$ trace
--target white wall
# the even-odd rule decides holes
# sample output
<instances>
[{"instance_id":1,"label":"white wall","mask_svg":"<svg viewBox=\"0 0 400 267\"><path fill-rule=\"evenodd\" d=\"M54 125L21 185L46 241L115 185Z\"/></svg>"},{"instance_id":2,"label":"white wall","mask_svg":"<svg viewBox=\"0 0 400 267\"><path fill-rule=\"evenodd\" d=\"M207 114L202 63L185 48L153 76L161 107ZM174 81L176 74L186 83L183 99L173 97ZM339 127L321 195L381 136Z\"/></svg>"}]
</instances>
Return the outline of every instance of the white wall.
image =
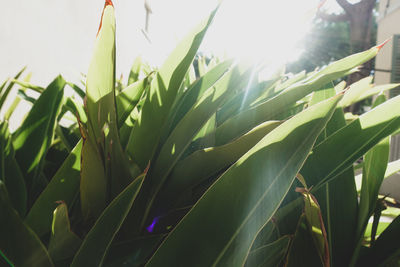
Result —
<instances>
[{"instance_id":1,"label":"white wall","mask_svg":"<svg viewBox=\"0 0 400 267\"><path fill-rule=\"evenodd\" d=\"M80 79L80 72L86 73L88 67L104 1L97 0L11 0L2 5L0 19L0 83L7 77L16 73L24 66L28 65L28 70L33 72L32 81L43 86L47 85L54 77L60 73L64 75L66 79L76 81ZM172 48L174 42L178 38L208 12L215 1L197 1L199 5L193 5L194 1L164 0L151 0L154 14L151 18L150 25L150 33L155 32L159 33L151 47L141 32L145 21L145 12L143 0L114 0L117 24L117 76L121 73L127 73L135 57L139 54L145 54L150 60L157 61L167 50Z\"/></svg>"}]
</instances>

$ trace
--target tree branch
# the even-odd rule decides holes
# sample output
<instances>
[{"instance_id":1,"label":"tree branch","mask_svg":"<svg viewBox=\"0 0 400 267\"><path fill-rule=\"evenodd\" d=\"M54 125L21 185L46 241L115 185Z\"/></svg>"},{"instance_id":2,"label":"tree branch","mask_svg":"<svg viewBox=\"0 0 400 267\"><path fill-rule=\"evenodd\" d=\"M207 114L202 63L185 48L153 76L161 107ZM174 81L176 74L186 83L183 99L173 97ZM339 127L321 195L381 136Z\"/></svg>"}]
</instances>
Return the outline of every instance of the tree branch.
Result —
<instances>
[{"instance_id":1,"label":"tree branch","mask_svg":"<svg viewBox=\"0 0 400 267\"><path fill-rule=\"evenodd\" d=\"M337 3L344 9L346 13L350 13L352 11L353 5L351 4L346 0L336 0Z\"/></svg>"},{"instance_id":2,"label":"tree branch","mask_svg":"<svg viewBox=\"0 0 400 267\"><path fill-rule=\"evenodd\" d=\"M316 16L326 21L331 22L341 22L348 21L349 19L349 17L347 13L337 14L328 14L319 10L318 9Z\"/></svg>"}]
</instances>

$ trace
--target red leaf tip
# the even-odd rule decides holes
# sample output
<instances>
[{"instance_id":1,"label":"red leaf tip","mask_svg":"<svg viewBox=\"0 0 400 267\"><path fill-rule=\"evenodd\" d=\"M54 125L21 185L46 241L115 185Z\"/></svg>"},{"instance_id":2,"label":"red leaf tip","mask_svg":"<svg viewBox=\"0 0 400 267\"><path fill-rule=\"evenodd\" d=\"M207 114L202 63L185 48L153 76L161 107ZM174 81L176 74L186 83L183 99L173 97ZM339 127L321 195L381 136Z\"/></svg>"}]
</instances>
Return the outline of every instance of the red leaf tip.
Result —
<instances>
[{"instance_id":1,"label":"red leaf tip","mask_svg":"<svg viewBox=\"0 0 400 267\"><path fill-rule=\"evenodd\" d=\"M111 0L105 0L105 7L109 5L113 6L113 4Z\"/></svg>"},{"instance_id":2,"label":"red leaf tip","mask_svg":"<svg viewBox=\"0 0 400 267\"><path fill-rule=\"evenodd\" d=\"M391 37L387 39L385 41L379 45L376 46L378 49L379 50L388 42L393 38Z\"/></svg>"},{"instance_id":3,"label":"red leaf tip","mask_svg":"<svg viewBox=\"0 0 400 267\"><path fill-rule=\"evenodd\" d=\"M96 36L97 37L101 29L102 25L103 16L104 14L104 10L107 6L112 5L110 6L114 7L112 1L110 0L105 0L105 4L103 9L101 17L100 22L99 28L97 33Z\"/></svg>"}]
</instances>

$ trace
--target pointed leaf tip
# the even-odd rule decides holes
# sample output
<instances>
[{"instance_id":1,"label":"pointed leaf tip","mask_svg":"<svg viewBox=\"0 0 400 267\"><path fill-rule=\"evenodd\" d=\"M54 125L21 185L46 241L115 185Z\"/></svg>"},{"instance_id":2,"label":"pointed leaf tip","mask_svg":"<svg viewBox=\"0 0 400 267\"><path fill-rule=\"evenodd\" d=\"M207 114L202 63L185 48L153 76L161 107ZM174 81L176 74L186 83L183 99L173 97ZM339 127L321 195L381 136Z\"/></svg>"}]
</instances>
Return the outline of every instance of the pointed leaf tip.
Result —
<instances>
[{"instance_id":1,"label":"pointed leaf tip","mask_svg":"<svg viewBox=\"0 0 400 267\"><path fill-rule=\"evenodd\" d=\"M97 37L102 27L103 16L104 14L104 10L107 6L112 5L110 6L114 7L112 1L110 0L105 0L105 4L103 9L101 17L100 22L99 28L97 33L96 36Z\"/></svg>"},{"instance_id":2,"label":"pointed leaf tip","mask_svg":"<svg viewBox=\"0 0 400 267\"><path fill-rule=\"evenodd\" d=\"M105 0L105 7L109 5L113 6L113 4L111 0Z\"/></svg>"},{"instance_id":3,"label":"pointed leaf tip","mask_svg":"<svg viewBox=\"0 0 400 267\"><path fill-rule=\"evenodd\" d=\"M379 50L388 42L393 38L391 37L387 39L385 41L379 45L376 46L378 49Z\"/></svg>"}]
</instances>

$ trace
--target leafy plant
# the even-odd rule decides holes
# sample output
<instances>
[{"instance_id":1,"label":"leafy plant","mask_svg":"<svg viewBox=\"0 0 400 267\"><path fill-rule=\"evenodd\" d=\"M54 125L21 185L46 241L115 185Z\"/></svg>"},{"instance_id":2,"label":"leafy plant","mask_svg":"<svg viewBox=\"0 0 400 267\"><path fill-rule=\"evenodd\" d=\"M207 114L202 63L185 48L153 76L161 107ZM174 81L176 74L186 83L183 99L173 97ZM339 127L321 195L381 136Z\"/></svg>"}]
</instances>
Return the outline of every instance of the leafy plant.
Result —
<instances>
[{"instance_id":1,"label":"leafy plant","mask_svg":"<svg viewBox=\"0 0 400 267\"><path fill-rule=\"evenodd\" d=\"M275 77L265 81L259 78L257 67L226 61L198 59L193 63L202 40L215 15L216 10L179 44L159 70L153 70L139 59L135 61L127 84L115 79L115 31L114 6L107 0L103 12L92 61L85 81L86 93L77 85L69 83L58 77L45 89L17 80L20 74L0 87L5 99L16 82L26 90L40 91L40 97L31 100L33 106L21 126L10 134L6 120L0 126L1 163L0 190L0 258L3 264L22 266L259 266L378 266L396 262L400 250L395 238L400 228L397 216L390 225L379 223L385 201L377 194L384 177L400 169L399 163L388 163L389 137L400 128L400 97L387 100L380 94L370 111L359 116L344 114L342 108L399 85L372 86L369 78L347 87L332 82L351 73L359 65L373 58L381 50L378 46L335 62L318 72L297 74L293 78ZM362 181L358 200L353 164L364 156ZM63 98L63 89L68 85L77 92L77 99ZM62 122L72 112L77 118L71 126L65 127Z\"/></svg>"}]
</instances>

